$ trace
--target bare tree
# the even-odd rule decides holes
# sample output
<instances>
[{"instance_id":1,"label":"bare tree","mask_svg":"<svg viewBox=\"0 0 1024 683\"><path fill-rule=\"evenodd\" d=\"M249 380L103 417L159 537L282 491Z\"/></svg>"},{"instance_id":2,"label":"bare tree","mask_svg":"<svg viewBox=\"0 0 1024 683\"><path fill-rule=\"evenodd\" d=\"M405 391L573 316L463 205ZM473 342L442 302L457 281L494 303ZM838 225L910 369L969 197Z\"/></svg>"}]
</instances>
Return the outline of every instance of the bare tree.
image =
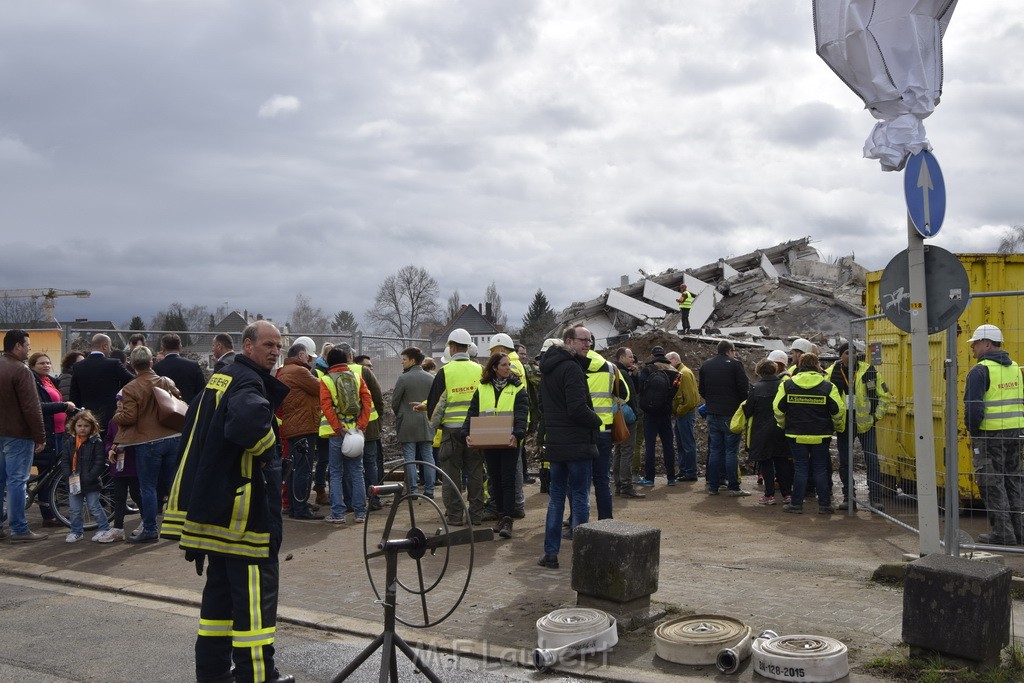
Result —
<instances>
[{"instance_id":1,"label":"bare tree","mask_svg":"<svg viewBox=\"0 0 1024 683\"><path fill-rule=\"evenodd\" d=\"M1024 224L1019 224L1013 226L1006 231L1000 241L997 251L1000 254L1012 254L1024 252Z\"/></svg>"},{"instance_id":2,"label":"bare tree","mask_svg":"<svg viewBox=\"0 0 1024 683\"><path fill-rule=\"evenodd\" d=\"M497 291L496 284L494 281L487 287L485 294L485 302L490 303L494 323L499 327L503 329L507 326L508 318L506 314L502 311L502 300Z\"/></svg>"},{"instance_id":3,"label":"bare tree","mask_svg":"<svg viewBox=\"0 0 1024 683\"><path fill-rule=\"evenodd\" d=\"M320 307L313 308L310 298L300 293L296 295L295 304L289 323L289 328L296 332L314 334L325 334L331 332L331 325L326 315Z\"/></svg>"},{"instance_id":4,"label":"bare tree","mask_svg":"<svg viewBox=\"0 0 1024 683\"><path fill-rule=\"evenodd\" d=\"M165 309L157 313L152 319L149 328L157 330L175 330L208 331L210 322L210 313L207 307L199 305L193 305L186 308L181 302L174 302ZM174 326L167 326L166 322L169 318L174 322Z\"/></svg>"},{"instance_id":5,"label":"bare tree","mask_svg":"<svg viewBox=\"0 0 1024 683\"><path fill-rule=\"evenodd\" d=\"M333 332L338 333L345 333L353 335L358 331L359 323L357 322L353 313L346 310L340 310L334 316L331 326Z\"/></svg>"},{"instance_id":6,"label":"bare tree","mask_svg":"<svg viewBox=\"0 0 1024 683\"><path fill-rule=\"evenodd\" d=\"M456 289L449 297L447 300L446 313L446 322L452 321L458 313L461 308L460 292Z\"/></svg>"},{"instance_id":7,"label":"bare tree","mask_svg":"<svg viewBox=\"0 0 1024 683\"><path fill-rule=\"evenodd\" d=\"M438 303L439 287L437 281L424 269L408 264L395 274L388 276L378 289L375 299L375 306L366 312L366 318L374 330L379 333L404 338L416 337L421 325L437 316L440 311Z\"/></svg>"},{"instance_id":8,"label":"bare tree","mask_svg":"<svg viewBox=\"0 0 1024 683\"><path fill-rule=\"evenodd\" d=\"M38 321L43 319L42 301L38 298L23 298L4 296L0 298L0 323L24 323Z\"/></svg>"}]
</instances>

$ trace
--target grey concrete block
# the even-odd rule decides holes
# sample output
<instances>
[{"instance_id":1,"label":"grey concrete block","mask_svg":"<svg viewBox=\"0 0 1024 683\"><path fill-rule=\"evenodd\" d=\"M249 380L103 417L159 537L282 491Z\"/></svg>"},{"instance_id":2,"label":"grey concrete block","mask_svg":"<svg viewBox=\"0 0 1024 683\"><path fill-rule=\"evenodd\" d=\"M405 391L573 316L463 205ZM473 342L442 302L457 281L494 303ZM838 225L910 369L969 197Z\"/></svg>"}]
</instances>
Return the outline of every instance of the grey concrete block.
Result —
<instances>
[{"instance_id":1,"label":"grey concrete block","mask_svg":"<svg viewBox=\"0 0 1024 683\"><path fill-rule=\"evenodd\" d=\"M637 600L649 600L649 596L657 591L660 556L660 530L650 526L609 519L581 525L574 530L573 549L572 588L579 593L617 603L633 603Z\"/></svg>"},{"instance_id":2,"label":"grey concrete block","mask_svg":"<svg viewBox=\"0 0 1024 683\"><path fill-rule=\"evenodd\" d=\"M910 647L985 663L997 663L1001 649L1008 644L1011 618L1010 586L1012 573L1010 569L988 562L977 562L935 553L908 564L905 578L902 638Z\"/></svg>"}]
</instances>

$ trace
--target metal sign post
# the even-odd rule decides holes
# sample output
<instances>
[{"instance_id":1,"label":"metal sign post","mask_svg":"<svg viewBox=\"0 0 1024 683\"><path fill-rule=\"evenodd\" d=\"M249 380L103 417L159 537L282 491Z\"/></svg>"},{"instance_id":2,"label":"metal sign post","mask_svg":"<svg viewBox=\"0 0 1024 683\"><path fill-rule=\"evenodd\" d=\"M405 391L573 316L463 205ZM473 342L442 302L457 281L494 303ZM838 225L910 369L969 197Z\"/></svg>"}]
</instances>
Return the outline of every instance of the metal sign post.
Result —
<instances>
[{"instance_id":1,"label":"metal sign post","mask_svg":"<svg viewBox=\"0 0 1024 683\"><path fill-rule=\"evenodd\" d=\"M928 338L928 323L924 239L918 232L908 211L908 262L910 293L911 345L913 390L914 395L915 455L917 482L920 552L922 557L940 550L933 416Z\"/></svg>"}]
</instances>

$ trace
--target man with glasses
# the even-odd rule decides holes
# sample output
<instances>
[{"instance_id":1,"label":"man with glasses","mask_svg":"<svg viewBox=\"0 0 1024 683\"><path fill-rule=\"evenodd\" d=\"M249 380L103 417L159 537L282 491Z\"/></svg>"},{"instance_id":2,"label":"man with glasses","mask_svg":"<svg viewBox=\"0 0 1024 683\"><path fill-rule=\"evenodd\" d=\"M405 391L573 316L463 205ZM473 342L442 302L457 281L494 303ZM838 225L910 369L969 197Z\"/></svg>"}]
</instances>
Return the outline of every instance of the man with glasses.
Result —
<instances>
[{"instance_id":1,"label":"man with glasses","mask_svg":"<svg viewBox=\"0 0 1024 683\"><path fill-rule=\"evenodd\" d=\"M554 569L559 567L558 556L566 494L571 497L572 527L589 521L589 494L593 463L597 456L597 440L602 420L594 410L584 370L588 350L593 342L593 335L583 325L566 329L561 342L554 342L540 358L540 367L543 377L540 387L540 398L545 424L545 452L550 464L549 501L545 528L544 553L538 562L539 566Z\"/></svg>"}]
</instances>

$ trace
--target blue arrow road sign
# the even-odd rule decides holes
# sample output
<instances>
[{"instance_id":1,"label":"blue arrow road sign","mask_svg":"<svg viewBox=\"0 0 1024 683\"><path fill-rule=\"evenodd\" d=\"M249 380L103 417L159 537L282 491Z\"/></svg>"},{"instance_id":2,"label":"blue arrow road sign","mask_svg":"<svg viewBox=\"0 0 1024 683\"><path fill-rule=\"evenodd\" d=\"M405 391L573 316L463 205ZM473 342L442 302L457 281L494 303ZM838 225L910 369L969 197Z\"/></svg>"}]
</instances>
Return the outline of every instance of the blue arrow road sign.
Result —
<instances>
[{"instance_id":1,"label":"blue arrow road sign","mask_svg":"<svg viewBox=\"0 0 1024 683\"><path fill-rule=\"evenodd\" d=\"M921 236L927 238L937 235L944 219L946 204L946 196L943 176L936 158L929 151L922 151L911 156L907 162L904 174L904 186L907 208L913 224Z\"/></svg>"}]
</instances>

